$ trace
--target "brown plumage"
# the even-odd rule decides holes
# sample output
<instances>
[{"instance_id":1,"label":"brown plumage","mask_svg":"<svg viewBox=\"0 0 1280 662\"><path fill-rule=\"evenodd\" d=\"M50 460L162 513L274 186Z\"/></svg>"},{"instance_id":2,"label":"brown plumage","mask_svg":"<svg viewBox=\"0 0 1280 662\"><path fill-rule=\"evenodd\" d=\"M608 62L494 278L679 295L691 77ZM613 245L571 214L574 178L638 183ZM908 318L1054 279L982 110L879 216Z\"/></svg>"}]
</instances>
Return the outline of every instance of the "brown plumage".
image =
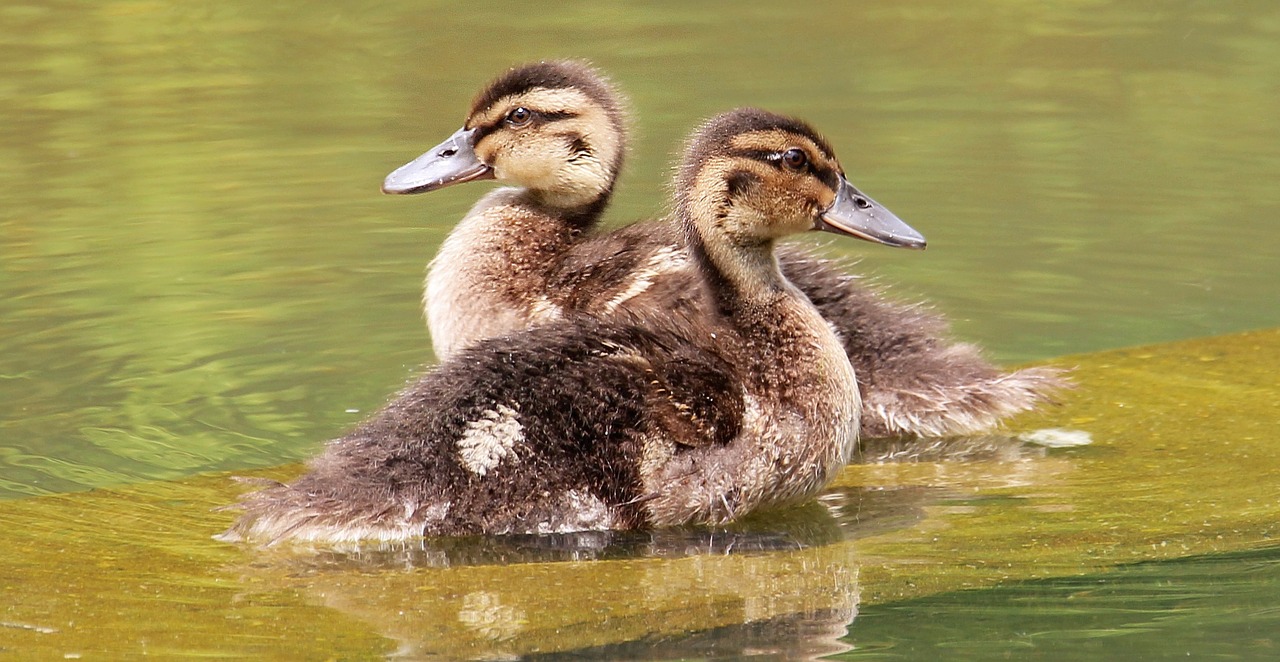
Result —
<instances>
[{"instance_id":1,"label":"brown plumage","mask_svg":"<svg viewBox=\"0 0 1280 662\"><path fill-rule=\"evenodd\" d=\"M389 404L346 436L332 442L301 478L247 495L241 504L245 513L222 539L331 541L392 540L422 535L541 533L725 522L754 510L794 503L815 494L849 460L858 439L859 399L857 380L837 338L806 297L786 280L773 257L775 239L818 227L890 243L911 229L878 222L873 210L856 209L835 158L807 125L748 108L719 116L695 133L675 183L677 220L702 308L638 324L580 316L476 342L408 386Z\"/></svg>"},{"instance_id":2,"label":"brown plumage","mask_svg":"<svg viewBox=\"0 0 1280 662\"><path fill-rule=\"evenodd\" d=\"M383 190L395 193L419 193L466 180L495 178L518 187L497 189L480 200L447 238L430 267L423 301L437 357L445 358L481 339L584 313L636 322L698 309L696 278L672 223L660 221L641 222L607 233L595 230L609 200L624 157L626 135L623 99L600 73L582 62L552 61L513 68L478 94L462 131L388 177ZM892 301L835 261L819 258L800 246L783 246L777 250L784 274L808 296L836 330L859 377L865 407L862 425L863 436L942 436L986 431L1011 415L1042 403L1065 384L1059 371L1047 367L1004 372L984 359L976 346L951 340L945 320L925 307Z\"/></svg>"}]
</instances>

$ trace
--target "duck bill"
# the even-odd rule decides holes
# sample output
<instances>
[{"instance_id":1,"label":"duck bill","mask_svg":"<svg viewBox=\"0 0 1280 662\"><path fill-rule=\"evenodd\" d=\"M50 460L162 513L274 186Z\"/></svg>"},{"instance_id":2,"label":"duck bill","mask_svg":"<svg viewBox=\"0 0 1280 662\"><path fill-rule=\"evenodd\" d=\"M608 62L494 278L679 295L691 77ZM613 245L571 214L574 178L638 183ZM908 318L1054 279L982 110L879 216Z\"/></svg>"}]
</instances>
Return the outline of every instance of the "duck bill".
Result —
<instances>
[{"instance_id":1,"label":"duck bill","mask_svg":"<svg viewBox=\"0 0 1280 662\"><path fill-rule=\"evenodd\" d=\"M841 177L836 197L832 205L820 215L815 229L841 234L891 246L915 249L925 249L926 241L922 235L884 207L856 189L845 179Z\"/></svg>"},{"instance_id":2,"label":"duck bill","mask_svg":"<svg viewBox=\"0 0 1280 662\"><path fill-rule=\"evenodd\" d=\"M432 191L455 184L477 180L494 178L493 169L481 161L475 152L476 130L463 128L438 145L417 158L392 172L384 180L382 191L388 194L413 194Z\"/></svg>"}]
</instances>

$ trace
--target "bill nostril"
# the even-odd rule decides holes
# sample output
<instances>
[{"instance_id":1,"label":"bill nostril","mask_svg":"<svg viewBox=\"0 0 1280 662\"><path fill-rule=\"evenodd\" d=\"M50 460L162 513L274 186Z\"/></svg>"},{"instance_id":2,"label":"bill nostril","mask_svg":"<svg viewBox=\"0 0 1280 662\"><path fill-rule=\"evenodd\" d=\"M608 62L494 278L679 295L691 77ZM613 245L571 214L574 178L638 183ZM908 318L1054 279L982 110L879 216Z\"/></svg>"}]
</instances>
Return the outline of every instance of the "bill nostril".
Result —
<instances>
[{"instance_id":1,"label":"bill nostril","mask_svg":"<svg viewBox=\"0 0 1280 662\"><path fill-rule=\"evenodd\" d=\"M439 157L450 157L454 156L457 152L457 150L453 148L446 148L448 149L441 150L438 154Z\"/></svg>"},{"instance_id":2,"label":"bill nostril","mask_svg":"<svg viewBox=\"0 0 1280 662\"><path fill-rule=\"evenodd\" d=\"M870 201L865 198L859 197L855 197L854 200L856 206L860 209L867 209L871 207Z\"/></svg>"}]
</instances>

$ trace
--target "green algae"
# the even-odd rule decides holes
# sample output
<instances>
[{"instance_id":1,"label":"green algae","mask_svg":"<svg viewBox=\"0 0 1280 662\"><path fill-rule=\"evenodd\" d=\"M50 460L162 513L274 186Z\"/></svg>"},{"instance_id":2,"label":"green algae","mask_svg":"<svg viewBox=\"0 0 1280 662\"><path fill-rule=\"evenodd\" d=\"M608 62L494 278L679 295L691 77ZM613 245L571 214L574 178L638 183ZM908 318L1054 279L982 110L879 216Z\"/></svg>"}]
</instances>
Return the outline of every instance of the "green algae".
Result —
<instances>
[{"instance_id":1,"label":"green algae","mask_svg":"<svg viewBox=\"0 0 1280 662\"><path fill-rule=\"evenodd\" d=\"M845 471L840 480L848 484L914 484L952 487L968 492L976 506L934 505L922 526L862 542L858 548L864 559L864 600L875 601L987 584L1009 578L1028 578L1083 573L1119 563L1231 550L1267 543L1280 534L1280 503L1274 488L1280 477L1280 452L1275 425L1280 419L1280 331L1272 330L1063 358L1054 363L1073 367L1078 388L1065 396L1067 405L1015 421L1017 428L1070 427L1090 432L1094 445L1052 453L1044 460L1027 462L1013 485L1000 485L977 463L955 466L944 464L857 466Z\"/></svg>"},{"instance_id":2,"label":"green algae","mask_svg":"<svg viewBox=\"0 0 1280 662\"><path fill-rule=\"evenodd\" d=\"M734 553L688 549L587 561L523 562L514 557L460 565L448 554L361 550L253 549L222 544L209 537L230 523L235 513L216 510L245 488L223 475L0 503L0 577L8 599L0 619L0 650L29 657L116 656L144 654L323 659L387 654L489 657L577 649L799 615L825 619L837 638L861 606L1035 578L1082 576L1124 564L1267 546L1280 532L1280 501L1275 494L1280 461L1275 430L1280 419L1280 329L1064 358L1053 363L1073 367L1077 388L1063 396L1064 405L1015 421L1015 431L1062 427L1088 432L1095 441L1087 446L965 460L933 459L852 466L842 474L827 500L861 491L908 499L891 523L840 536L822 534L778 551ZM258 474L277 478L297 473L296 465Z\"/></svg>"}]
</instances>

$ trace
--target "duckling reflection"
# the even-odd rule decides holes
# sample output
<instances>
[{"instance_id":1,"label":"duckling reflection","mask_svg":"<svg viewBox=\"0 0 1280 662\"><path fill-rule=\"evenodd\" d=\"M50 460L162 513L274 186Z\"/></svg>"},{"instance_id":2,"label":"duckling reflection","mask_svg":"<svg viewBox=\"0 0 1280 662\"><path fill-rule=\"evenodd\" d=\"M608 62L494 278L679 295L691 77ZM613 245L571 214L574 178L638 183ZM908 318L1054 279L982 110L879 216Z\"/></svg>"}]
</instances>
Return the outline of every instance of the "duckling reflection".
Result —
<instances>
[{"instance_id":1,"label":"duckling reflection","mask_svg":"<svg viewBox=\"0 0 1280 662\"><path fill-rule=\"evenodd\" d=\"M861 406L856 378L838 339L807 298L784 278L772 252L777 239L817 228L892 244L914 231L880 208L853 195L830 145L805 123L756 109L740 109L709 120L691 139L675 181L675 206L689 260L697 265L705 308L683 319L649 320L644 326L579 319L484 341L423 376L354 432L332 443L300 479L246 496L243 515L223 539L327 541L398 540L427 535L551 533L725 523L755 511L802 503L824 487L851 458L856 444Z\"/></svg>"},{"instance_id":2,"label":"duckling reflection","mask_svg":"<svg viewBox=\"0 0 1280 662\"><path fill-rule=\"evenodd\" d=\"M765 650L785 659L801 659L843 651L840 641L857 612L859 568L854 540L915 525L940 493L929 489L884 490L837 488L825 491L818 500L792 510L747 518L728 527L630 532L589 532L579 535L428 539L401 547L364 543L358 550L300 555L269 549L243 571L255 574L254 586L296 589L317 603L371 624L399 645L393 657L469 659L581 656L593 659L730 656Z\"/></svg>"},{"instance_id":3,"label":"duckling reflection","mask_svg":"<svg viewBox=\"0 0 1280 662\"><path fill-rule=\"evenodd\" d=\"M596 70L581 62L551 61L514 68L488 85L476 98L462 129L438 146L387 177L382 190L389 193L420 193L467 181L493 178L516 187L495 189L478 202L445 240L430 267L423 301L436 355L443 360L477 341L579 313L644 319L695 305L697 272L680 247L682 239L671 223L645 221L606 234L596 229L613 192L626 153L625 103L612 84ZM862 436L948 436L986 431L1013 414L1036 407L1064 384L1057 369L1035 368L1005 373L984 360L975 346L949 340L945 320L924 308L893 302L834 263L793 245L778 249L782 270L834 326L857 375L864 404ZM923 237L906 231L880 239L899 245L923 247ZM849 189L869 210L875 202ZM876 204L875 211L887 221L894 217Z\"/></svg>"},{"instance_id":4,"label":"duckling reflection","mask_svg":"<svg viewBox=\"0 0 1280 662\"><path fill-rule=\"evenodd\" d=\"M725 651L728 634L750 635L737 643L790 651L824 653L838 651L838 640L856 615L859 598L859 569L853 545L845 543L765 554L696 555L673 559L609 560L590 563L513 564L464 568L336 571L281 577L276 580L321 605L374 625L381 634L398 643L393 658L516 659L532 655L573 654L609 659L626 655L696 657L711 645Z\"/></svg>"}]
</instances>

